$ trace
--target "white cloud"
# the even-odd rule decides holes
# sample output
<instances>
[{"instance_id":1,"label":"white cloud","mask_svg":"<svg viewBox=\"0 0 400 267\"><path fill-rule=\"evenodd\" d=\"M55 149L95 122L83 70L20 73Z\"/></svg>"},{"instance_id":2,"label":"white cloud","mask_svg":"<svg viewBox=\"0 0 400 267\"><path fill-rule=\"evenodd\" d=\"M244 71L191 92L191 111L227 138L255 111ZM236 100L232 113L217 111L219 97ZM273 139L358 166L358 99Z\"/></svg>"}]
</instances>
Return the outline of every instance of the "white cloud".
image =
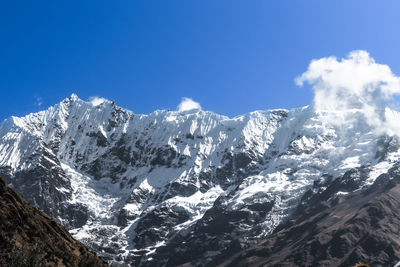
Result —
<instances>
[{"instance_id":1,"label":"white cloud","mask_svg":"<svg viewBox=\"0 0 400 267\"><path fill-rule=\"evenodd\" d=\"M331 115L327 117L328 123L339 124L353 122L357 119L357 114L363 116L368 125L375 127L383 127L390 132L394 132L393 125L393 121L390 121L393 115L387 116L389 107L393 102L396 95L400 93L400 78L393 74L387 65L379 64L371 57L368 52L361 50L357 50L350 53L347 57L339 60L335 57L330 57L312 60L307 71L295 79L297 85L301 86L306 82L312 85L315 95L313 104L315 111Z\"/></svg>"},{"instance_id":2,"label":"white cloud","mask_svg":"<svg viewBox=\"0 0 400 267\"><path fill-rule=\"evenodd\" d=\"M93 106L97 106L109 100L106 99L101 97L95 96L91 96L90 98L89 96L89 101L91 102Z\"/></svg>"},{"instance_id":3,"label":"white cloud","mask_svg":"<svg viewBox=\"0 0 400 267\"><path fill-rule=\"evenodd\" d=\"M178 106L178 111L186 111L196 109L201 109L201 107L199 103L192 100L191 98L183 97L181 102Z\"/></svg>"}]
</instances>

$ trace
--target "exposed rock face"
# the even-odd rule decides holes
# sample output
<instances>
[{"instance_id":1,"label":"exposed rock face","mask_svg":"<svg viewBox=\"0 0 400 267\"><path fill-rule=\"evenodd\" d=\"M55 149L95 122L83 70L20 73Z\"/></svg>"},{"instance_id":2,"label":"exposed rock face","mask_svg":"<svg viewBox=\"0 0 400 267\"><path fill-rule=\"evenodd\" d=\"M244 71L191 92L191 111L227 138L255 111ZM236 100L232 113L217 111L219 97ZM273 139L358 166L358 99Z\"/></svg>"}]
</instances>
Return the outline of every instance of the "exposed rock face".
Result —
<instances>
[{"instance_id":1,"label":"exposed rock face","mask_svg":"<svg viewBox=\"0 0 400 267\"><path fill-rule=\"evenodd\" d=\"M0 124L0 175L31 203L41 208L71 231L73 236L87 245L108 261L143 266L171 266L187 263L200 266L220 264L231 255L255 244L269 236L282 222L300 217L314 210L329 208L341 201L343 195L371 186L379 175L393 167L400 158L398 137L380 135L366 122L362 114L352 112L357 127L339 127L327 124L323 114L316 112L310 107L288 110L258 111L232 118L201 110L179 111L159 110L147 115L135 114L108 101L98 104L83 101L74 95L45 111L19 118L13 117ZM331 192L337 192L333 198Z\"/></svg>"},{"instance_id":2,"label":"exposed rock face","mask_svg":"<svg viewBox=\"0 0 400 267\"><path fill-rule=\"evenodd\" d=\"M287 222L280 225L273 234L259 244L241 252L220 266L352 266L358 263L366 263L372 266L395 266L400 260L400 165L396 163L396 166L380 176L370 188L353 192L354 188L360 188L353 181L362 180L364 176L362 170L349 172L334 181L322 192L307 199L291 219ZM349 193L344 195L342 189L346 189ZM315 205L304 205L308 202ZM320 203L319 207L316 202Z\"/></svg>"},{"instance_id":3,"label":"exposed rock face","mask_svg":"<svg viewBox=\"0 0 400 267\"><path fill-rule=\"evenodd\" d=\"M73 238L64 227L57 223L42 211L32 206L17 193L6 185L0 177L0 266L108 266L105 262L90 251L81 243Z\"/></svg>"}]
</instances>

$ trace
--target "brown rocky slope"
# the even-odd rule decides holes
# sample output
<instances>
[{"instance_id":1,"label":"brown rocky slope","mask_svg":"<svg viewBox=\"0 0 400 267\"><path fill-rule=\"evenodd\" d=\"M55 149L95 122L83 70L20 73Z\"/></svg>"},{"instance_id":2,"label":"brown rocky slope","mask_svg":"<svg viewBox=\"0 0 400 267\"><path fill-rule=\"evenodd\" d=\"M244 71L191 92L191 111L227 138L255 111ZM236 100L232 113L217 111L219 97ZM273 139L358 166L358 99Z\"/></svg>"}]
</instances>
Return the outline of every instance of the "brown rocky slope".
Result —
<instances>
[{"instance_id":1,"label":"brown rocky slope","mask_svg":"<svg viewBox=\"0 0 400 267\"><path fill-rule=\"evenodd\" d=\"M108 266L105 262L90 251L81 243L73 238L64 227L54 221L46 214L30 204L17 193L5 184L0 177L0 266Z\"/></svg>"}]
</instances>

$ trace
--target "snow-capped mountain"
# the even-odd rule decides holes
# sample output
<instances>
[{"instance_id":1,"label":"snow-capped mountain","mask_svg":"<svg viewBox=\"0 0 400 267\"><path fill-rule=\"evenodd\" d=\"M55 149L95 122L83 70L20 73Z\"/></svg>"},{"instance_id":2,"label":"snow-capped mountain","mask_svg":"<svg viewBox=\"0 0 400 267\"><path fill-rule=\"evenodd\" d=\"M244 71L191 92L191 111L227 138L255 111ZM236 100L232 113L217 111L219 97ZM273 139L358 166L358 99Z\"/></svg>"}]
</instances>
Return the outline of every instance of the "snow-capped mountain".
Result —
<instances>
[{"instance_id":1,"label":"snow-capped mountain","mask_svg":"<svg viewBox=\"0 0 400 267\"><path fill-rule=\"evenodd\" d=\"M332 117L329 112L318 111L312 106L289 110L258 111L232 118L199 109L180 111L159 110L147 115L137 114L119 107L112 101L86 102L73 95L60 103L44 111L20 118L12 117L0 124L0 175L14 188L32 203L41 208L68 228L74 237L88 245L108 261L146 266L174 266L190 262L194 265L213 265L221 262L234 253L267 237L280 224L293 216L308 198L325 190L339 177L345 177L362 169L362 178L354 186L342 188L329 197L341 200L345 195L369 188L380 175L385 173L399 161L399 140L396 136L380 131L368 122L362 112L355 110L346 111L352 118L352 124L328 123ZM400 118L397 112L388 110L392 117Z\"/></svg>"}]
</instances>

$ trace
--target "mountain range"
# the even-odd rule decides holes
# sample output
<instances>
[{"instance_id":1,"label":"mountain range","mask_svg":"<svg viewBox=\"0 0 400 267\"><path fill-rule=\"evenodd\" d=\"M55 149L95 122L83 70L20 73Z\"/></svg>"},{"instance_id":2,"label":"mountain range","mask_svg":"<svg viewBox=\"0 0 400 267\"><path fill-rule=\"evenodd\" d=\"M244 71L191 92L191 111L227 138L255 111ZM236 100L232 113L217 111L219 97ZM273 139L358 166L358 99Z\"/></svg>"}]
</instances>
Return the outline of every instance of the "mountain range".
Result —
<instances>
[{"instance_id":1,"label":"mountain range","mask_svg":"<svg viewBox=\"0 0 400 267\"><path fill-rule=\"evenodd\" d=\"M377 130L359 110L347 110L346 115L352 118L351 122L338 123L330 111L318 111L313 105L290 110L284 109L257 111L231 118L197 108L181 111L157 110L150 114L136 114L118 106L112 101L83 101L74 94L46 110L21 117L11 117L0 123L0 174L7 184L68 229L71 234L113 265L156 266L215 266L219 264L230 266L333 266L354 264L361 261L389 267L400 261L399 217L400 141L397 135ZM393 118L400 118L399 112L388 110Z\"/></svg>"}]
</instances>

